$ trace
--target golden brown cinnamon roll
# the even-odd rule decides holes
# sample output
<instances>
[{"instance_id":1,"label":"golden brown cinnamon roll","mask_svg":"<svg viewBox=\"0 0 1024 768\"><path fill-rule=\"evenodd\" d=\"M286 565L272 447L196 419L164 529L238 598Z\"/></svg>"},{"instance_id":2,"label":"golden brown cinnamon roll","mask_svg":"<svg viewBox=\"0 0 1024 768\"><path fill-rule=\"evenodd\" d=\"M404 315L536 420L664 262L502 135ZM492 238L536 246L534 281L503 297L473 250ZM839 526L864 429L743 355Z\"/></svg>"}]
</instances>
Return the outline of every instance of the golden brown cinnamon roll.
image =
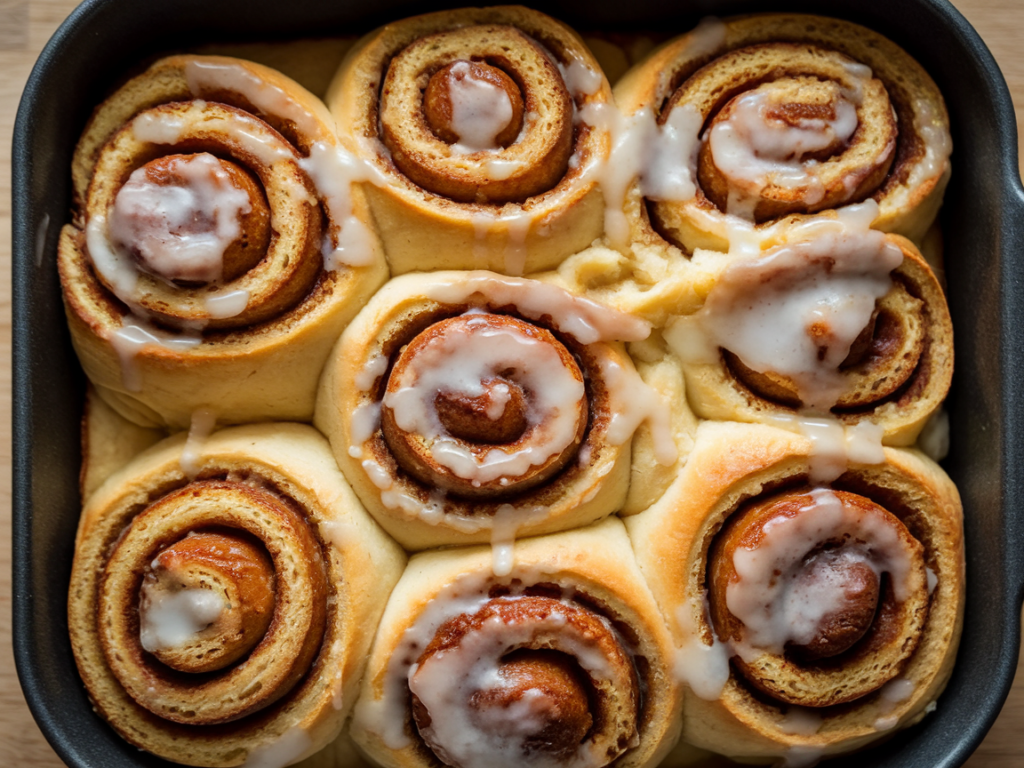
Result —
<instances>
[{"instance_id":1,"label":"golden brown cinnamon roll","mask_svg":"<svg viewBox=\"0 0 1024 768\"><path fill-rule=\"evenodd\" d=\"M359 189L351 189L344 172L347 157L337 145L332 120L322 103L295 83L265 67L229 58L182 56L164 59L121 87L96 110L78 144L73 163L75 221L62 232L59 265L72 338L86 372L103 398L124 416L140 424L184 428L199 408L214 410L222 422L311 418L316 377L332 342L359 305L385 278L386 268ZM278 366L290 369L289 377L278 376ZM196 386L196 371L202 371L203 387Z\"/></svg>"},{"instance_id":2,"label":"golden brown cinnamon roll","mask_svg":"<svg viewBox=\"0 0 1024 768\"><path fill-rule=\"evenodd\" d=\"M69 623L76 662L97 712L130 743L175 762L200 766L233 766L271 751L292 761L315 752L337 737L348 714L382 604L405 564L405 555L368 517L338 471L325 440L311 428L293 423L230 428L199 442L181 435L163 441L111 476L86 504L79 530L69 598Z\"/></svg>"},{"instance_id":3,"label":"golden brown cinnamon roll","mask_svg":"<svg viewBox=\"0 0 1024 768\"><path fill-rule=\"evenodd\" d=\"M699 248L728 250L736 228L764 231L787 216L809 214L872 198L880 205L873 227L919 241L936 215L949 174L950 129L942 97L929 76L906 52L880 34L849 22L815 16L768 14L701 23L697 29L659 48L619 81L614 94L621 109L632 121L656 119L664 150L656 165L646 169L627 203L637 244L656 245L662 237L688 254ZM687 179L686 189L665 183L674 174Z\"/></svg>"},{"instance_id":4,"label":"golden brown cinnamon roll","mask_svg":"<svg viewBox=\"0 0 1024 768\"><path fill-rule=\"evenodd\" d=\"M385 766L609 766L655 765L676 740L680 701L672 684L670 646L664 625L639 574L620 521L611 518L581 530L525 540L516 547L514 568L506 578L493 576L489 552L480 547L423 553L415 556L388 604L375 644L353 723L353 739L374 760Z\"/></svg>"},{"instance_id":5,"label":"golden brown cinnamon roll","mask_svg":"<svg viewBox=\"0 0 1024 768\"><path fill-rule=\"evenodd\" d=\"M642 570L670 624L680 650L678 671L688 691L684 707L684 740L737 759L812 758L853 750L924 717L944 687L951 672L962 622L964 561L960 504L956 490L940 468L918 452L885 448L883 464L852 463L831 486L811 485L811 445L806 438L765 426L706 422L699 427L694 449L675 486L650 509L626 521Z\"/></svg>"},{"instance_id":6,"label":"golden brown cinnamon roll","mask_svg":"<svg viewBox=\"0 0 1024 768\"><path fill-rule=\"evenodd\" d=\"M576 119L579 110L610 103L610 88L593 56L575 33L546 15L519 6L461 9L418 16L384 26L363 39L339 70L326 98L348 148L371 165L365 188L393 273L446 268L486 268L516 276L552 267L601 236L603 212L602 196L590 169L608 156L608 134Z\"/></svg>"},{"instance_id":7,"label":"golden brown cinnamon roll","mask_svg":"<svg viewBox=\"0 0 1024 768\"><path fill-rule=\"evenodd\" d=\"M657 465L671 467L679 460L679 434L687 425L670 420L668 402L641 380L620 341L646 338L649 324L543 283L484 272L441 272L397 277L380 290L341 337L322 379L314 423L329 437L339 463L371 513L408 549L467 542L509 543L516 534L529 535L585 524L617 510L624 500L630 474L630 446L635 430L646 421Z\"/></svg>"},{"instance_id":8,"label":"golden brown cinnamon roll","mask_svg":"<svg viewBox=\"0 0 1024 768\"><path fill-rule=\"evenodd\" d=\"M918 250L906 239L848 223L855 216L872 215L873 207L852 206L794 227L780 243L754 257L717 259L722 268L700 311L674 321L665 335L683 359L689 401L697 415L707 419L792 423L829 417L886 445L912 445L928 419L939 409L951 384L953 365L952 325L944 292Z\"/></svg>"}]
</instances>

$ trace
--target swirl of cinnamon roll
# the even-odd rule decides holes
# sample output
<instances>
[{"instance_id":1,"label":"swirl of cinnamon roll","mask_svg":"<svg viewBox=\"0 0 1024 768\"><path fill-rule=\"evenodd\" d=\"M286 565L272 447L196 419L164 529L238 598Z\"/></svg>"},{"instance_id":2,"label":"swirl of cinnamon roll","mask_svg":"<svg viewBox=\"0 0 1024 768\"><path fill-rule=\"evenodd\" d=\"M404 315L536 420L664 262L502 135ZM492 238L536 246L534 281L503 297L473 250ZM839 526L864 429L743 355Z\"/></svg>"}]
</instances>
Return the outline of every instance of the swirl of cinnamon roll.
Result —
<instances>
[{"instance_id":1,"label":"swirl of cinnamon roll","mask_svg":"<svg viewBox=\"0 0 1024 768\"><path fill-rule=\"evenodd\" d=\"M584 524L618 509L629 481L631 440L641 423L647 422L660 465L672 466L679 457L666 403L643 382L619 341L644 339L651 328L644 322L542 283L481 272L445 272L396 277L377 294L343 335L321 382L314 422L331 440L337 459L370 511L407 549L419 549L445 543L511 540L517 532L529 535Z\"/></svg>"},{"instance_id":2,"label":"swirl of cinnamon roll","mask_svg":"<svg viewBox=\"0 0 1024 768\"><path fill-rule=\"evenodd\" d=\"M381 603L405 565L405 556L364 512L335 466L326 441L308 426L281 424L226 429L197 444L181 435L163 441L109 477L85 506L78 536L68 610L72 646L82 678L98 713L131 744L176 762L200 766L234 765L267 751L286 749L296 760L319 749L338 736L349 709Z\"/></svg>"},{"instance_id":3,"label":"swirl of cinnamon roll","mask_svg":"<svg viewBox=\"0 0 1024 768\"><path fill-rule=\"evenodd\" d=\"M668 638L661 619L638 573L621 522L610 518L585 529L528 540L517 548L515 567L509 577L497 578L490 572L488 551L478 547L417 554L387 606L353 722L353 738L372 758L385 765L512 766L562 766L655 765L677 734L679 700L671 680Z\"/></svg>"},{"instance_id":4,"label":"swirl of cinnamon roll","mask_svg":"<svg viewBox=\"0 0 1024 768\"><path fill-rule=\"evenodd\" d=\"M187 426L191 413L202 407L216 410L224 421L311 417L314 383L330 344L359 303L383 281L386 269L359 191L349 189L344 172L348 158L338 146L329 113L315 97L277 72L248 62L220 57L181 56L164 59L121 87L96 110L76 148L73 165L76 216L62 234L59 265L73 339L87 372L103 398L129 419L145 425ZM293 356L297 364L286 380L266 372ZM191 384L194 365L205 368L206 380L201 393Z\"/></svg>"},{"instance_id":5,"label":"swirl of cinnamon roll","mask_svg":"<svg viewBox=\"0 0 1024 768\"><path fill-rule=\"evenodd\" d=\"M677 670L689 691L684 706L684 740L738 759L825 756L859 748L899 727L916 723L940 694L951 673L962 623L964 561L961 505L954 486L939 467L918 452L887 447L881 464L852 463L829 487L811 486L812 448L808 438L762 425L704 422L678 484L656 506L626 520L642 569L662 609L671 617L680 656Z\"/></svg>"},{"instance_id":6,"label":"swirl of cinnamon roll","mask_svg":"<svg viewBox=\"0 0 1024 768\"><path fill-rule=\"evenodd\" d=\"M365 36L335 76L327 100L348 147L373 168L365 188L394 275L414 270L486 268L516 276L549 268L601 236L603 197L587 168L608 156L608 134L575 119L580 110L610 104L610 89L595 59L575 32L544 14L514 5L484 9L464 9L421 15L387 25Z\"/></svg>"},{"instance_id":7,"label":"swirl of cinnamon roll","mask_svg":"<svg viewBox=\"0 0 1024 768\"><path fill-rule=\"evenodd\" d=\"M885 445L910 445L942 403L951 384L953 365L952 325L944 291L919 252L908 239L863 228L863 222L877 209L871 205L849 207L795 228L779 244L750 259L729 259L699 312L675 321L667 337L682 356L689 400L696 414L709 419L771 422L791 418L834 416L847 427L871 425ZM862 219L860 227L846 223L856 216Z\"/></svg>"},{"instance_id":8,"label":"swirl of cinnamon roll","mask_svg":"<svg viewBox=\"0 0 1024 768\"><path fill-rule=\"evenodd\" d=\"M848 22L816 16L766 14L706 23L651 54L616 85L616 100L627 117L656 121L659 152L642 174L631 203L638 241L656 243L661 236L688 254L699 248L728 251L734 228L765 230L789 216L809 214L872 198L880 205L874 228L905 235L918 243L935 218L949 174L949 123L942 97L929 76L906 52L880 34ZM675 175L687 178L689 186L665 183Z\"/></svg>"}]
</instances>

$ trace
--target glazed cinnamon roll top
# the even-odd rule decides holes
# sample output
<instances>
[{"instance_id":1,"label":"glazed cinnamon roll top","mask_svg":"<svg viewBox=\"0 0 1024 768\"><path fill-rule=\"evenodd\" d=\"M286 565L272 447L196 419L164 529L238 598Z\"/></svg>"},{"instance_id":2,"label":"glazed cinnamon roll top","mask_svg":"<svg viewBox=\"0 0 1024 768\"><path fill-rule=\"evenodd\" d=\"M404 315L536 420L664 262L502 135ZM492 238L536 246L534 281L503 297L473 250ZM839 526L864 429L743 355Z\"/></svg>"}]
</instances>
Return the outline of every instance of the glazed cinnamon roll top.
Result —
<instances>
[{"instance_id":1,"label":"glazed cinnamon roll top","mask_svg":"<svg viewBox=\"0 0 1024 768\"><path fill-rule=\"evenodd\" d=\"M649 178L640 178L640 193L648 202L639 215L663 237L688 254L699 248L729 251L736 234L785 224L787 217L808 215L873 198L880 206L874 227L920 240L934 219L949 175L950 140L948 119L939 90L919 65L891 41L858 25L816 16L769 14L706 22L652 54L621 79L614 93L626 116L653 116L663 130L683 131L678 150L665 153L662 162L694 184L668 192ZM641 225L637 238L648 239Z\"/></svg>"}]
</instances>

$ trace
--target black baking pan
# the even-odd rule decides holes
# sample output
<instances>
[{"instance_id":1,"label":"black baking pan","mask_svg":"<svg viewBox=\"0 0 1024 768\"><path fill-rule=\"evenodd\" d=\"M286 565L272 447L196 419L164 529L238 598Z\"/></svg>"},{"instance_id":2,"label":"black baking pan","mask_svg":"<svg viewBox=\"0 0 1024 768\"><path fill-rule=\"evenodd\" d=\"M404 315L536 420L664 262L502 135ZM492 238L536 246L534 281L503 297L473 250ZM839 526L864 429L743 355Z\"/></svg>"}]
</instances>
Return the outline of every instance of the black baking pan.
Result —
<instances>
[{"instance_id":1,"label":"black baking pan","mask_svg":"<svg viewBox=\"0 0 1024 768\"><path fill-rule=\"evenodd\" d=\"M702 16L772 10L826 14L855 21L887 35L923 63L946 97L952 120L954 172L942 212L947 272L956 337L956 374L947 406L951 420L952 449L944 464L964 498L967 547L967 600L965 628L955 672L935 711L919 725L866 752L830 761L828 765L930 768L960 766L978 745L1000 709L1012 681L1020 640L1020 611L1024 590L1024 195L1019 178L1014 110L1002 74L977 34L949 3L938 0L832 0L828 2L685 0L669 5L659 0L568 0L539 4L541 9L583 31L689 30ZM125 0L89 0L64 22L42 53L25 89L15 126L13 152L14 416L13 602L15 658L27 701L44 734L64 761L78 768L172 765L129 746L94 714L73 662L67 631L66 602L79 509L80 419L84 384L66 329L55 263L58 234L70 211L70 165L73 148L91 110L123 74L152 56L210 42L359 34L382 22L447 5L403 0L377 0L373 6L349 0L165 0L156 4Z\"/></svg>"}]
</instances>

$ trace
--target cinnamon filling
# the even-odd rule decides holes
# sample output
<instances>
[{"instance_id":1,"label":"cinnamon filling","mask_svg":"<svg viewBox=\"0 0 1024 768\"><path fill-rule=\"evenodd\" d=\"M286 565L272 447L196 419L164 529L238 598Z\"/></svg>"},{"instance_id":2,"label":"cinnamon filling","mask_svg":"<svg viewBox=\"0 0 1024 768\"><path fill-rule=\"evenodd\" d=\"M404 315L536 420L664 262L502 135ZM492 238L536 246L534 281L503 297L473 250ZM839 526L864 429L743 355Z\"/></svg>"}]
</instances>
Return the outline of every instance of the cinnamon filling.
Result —
<instances>
[{"instance_id":1,"label":"cinnamon filling","mask_svg":"<svg viewBox=\"0 0 1024 768\"><path fill-rule=\"evenodd\" d=\"M472 149L494 149L507 147L517 139L523 126L524 108L522 94L514 81L500 69L483 62L459 60L442 68L431 76L424 93L424 115L433 133L447 144L462 144Z\"/></svg>"},{"instance_id":2,"label":"cinnamon filling","mask_svg":"<svg viewBox=\"0 0 1024 768\"><path fill-rule=\"evenodd\" d=\"M402 469L422 482L465 497L492 498L533 488L561 471L575 455L587 428L589 408L582 370L571 353L550 331L511 316L474 312L436 322L414 338L399 354L389 376L381 412L382 431L386 442Z\"/></svg>"},{"instance_id":3,"label":"cinnamon filling","mask_svg":"<svg viewBox=\"0 0 1024 768\"><path fill-rule=\"evenodd\" d=\"M414 720L424 742L445 765L463 768L485 763L494 766L569 764L583 766L604 766L615 760L636 736L640 705L639 682L633 663L607 619L578 605L554 598L531 595L490 599L475 613L456 616L441 625L409 676Z\"/></svg>"},{"instance_id":4,"label":"cinnamon filling","mask_svg":"<svg viewBox=\"0 0 1024 768\"><path fill-rule=\"evenodd\" d=\"M322 644L328 615L326 566L318 540L292 500L251 485L218 480L196 481L155 501L135 518L108 558L99 594L100 642L107 664L129 697L162 719L190 725L210 725L234 721L266 709L294 689L311 668Z\"/></svg>"},{"instance_id":5,"label":"cinnamon filling","mask_svg":"<svg viewBox=\"0 0 1024 768\"><path fill-rule=\"evenodd\" d=\"M898 518L865 497L842 491L820 489L808 492L789 492L750 503L731 517L713 542L708 559L709 607L716 634L734 649L733 663L749 683L780 702L821 708L862 698L897 677L916 647L929 605L922 548Z\"/></svg>"},{"instance_id":6,"label":"cinnamon filling","mask_svg":"<svg viewBox=\"0 0 1024 768\"><path fill-rule=\"evenodd\" d=\"M869 321L857 336L836 373L844 382L833 407L839 410L859 409L879 404L896 394L915 377L926 343L926 327L923 302L912 296L900 282L896 282L890 292L878 301ZM746 388L759 398L791 408L799 408L805 405L800 386L792 376L768 370L760 372L746 365L741 358L726 349L722 349L725 363L734 377ZM817 336L824 341L830 330L827 326L818 328ZM815 335L812 327L807 335Z\"/></svg>"},{"instance_id":7,"label":"cinnamon filling","mask_svg":"<svg viewBox=\"0 0 1024 768\"><path fill-rule=\"evenodd\" d=\"M265 550L240 531L192 533L161 552L143 582L140 604L143 646L164 664L181 672L196 673L210 672L225 668L247 654L262 640L272 620L275 602L273 564ZM206 626L190 632L188 608L201 607L212 599L220 602L221 608ZM185 612L174 605L183 603L182 596L186 596Z\"/></svg>"},{"instance_id":8,"label":"cinnamon filling","mask_svg":"<svg viewBox=\"0 0 1024 768\"><path fill-rule=\"evenodd\" d=\"M127 251L145 271L169 281L190 285L232 281L256 265L264 255L270 239L270 213L263 191L250 173L235 163L203 153L195 155L168 155L149 162L137 169L117 193L110 217L111 237L115 245Z\"/></svg>"},{"instance_id":9,"label":"cinnamon filling","mask_svg":"<svg viewBox=\"0 0 1024 768\"><path fill-rule=\"evenodd\" d=\"M673 93L659 119L663 124L678 105L689 105L701 112L704 128L697 166L700 205L760 223L796 213L812 213L863 200L884 185L895 158L898 132L895 113L884 86L865 66L836 51L807 44L767 43L728 51L691 75ZM658 201L651 204L652 225L671 239L683 224L672 202Z\"/></svg>"},{"instance_id":10,"label":"cinnamon filling","mask_svg":"<svg viewBox=\"0 0 1024 768\"><path fill-rule=\"evenodd\" d=\"M379 135L396 167L415 185L430 193L461 202L494 205L520 203L554 188L568 172L573 148L573 99L550 55L534 40L512 26L483 25L458 28L419 38L390 60L380 95Z\"/></svg>"}]
</instances>

